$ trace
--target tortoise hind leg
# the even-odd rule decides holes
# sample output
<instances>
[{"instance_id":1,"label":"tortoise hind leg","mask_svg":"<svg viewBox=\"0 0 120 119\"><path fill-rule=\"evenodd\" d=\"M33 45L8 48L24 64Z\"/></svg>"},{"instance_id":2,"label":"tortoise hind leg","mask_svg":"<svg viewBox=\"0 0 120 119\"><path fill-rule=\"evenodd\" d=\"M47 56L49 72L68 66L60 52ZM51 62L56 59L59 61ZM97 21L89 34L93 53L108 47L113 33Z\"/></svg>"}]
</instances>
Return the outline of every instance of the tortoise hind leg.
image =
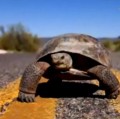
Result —
<instances>
[{"instance_id":1,"label":"tortoise hind leg","mask_svg":"<svg viewBox=\"0 0 120 119\"><path fill-rule=\"evenodd\" d=\"M113 73L106 67L102 65L98 65L98 66L93 67L88 70L88 73L92 75L93 76L94 76L99 80L102 85L103 83L104 90L105 88L106 96L107 98L111 98L116 99L120 92L120 86L119 82Z\"/></svg>"},{"instance_id":2,"label":"tortoise hind leg","mask_svg":"<svg viewBox=\"0 0 120 119\"><path fill-rule=\"evenodd\" d=\"M48 63L44 62L37 62L30 64L25 70L22 77L20 84L19 95L18 94L18 99L23 102L34 102L35 95L37 86L40 79L42 75L43 75L50 65Z\"/></svg>"}]
</instances>

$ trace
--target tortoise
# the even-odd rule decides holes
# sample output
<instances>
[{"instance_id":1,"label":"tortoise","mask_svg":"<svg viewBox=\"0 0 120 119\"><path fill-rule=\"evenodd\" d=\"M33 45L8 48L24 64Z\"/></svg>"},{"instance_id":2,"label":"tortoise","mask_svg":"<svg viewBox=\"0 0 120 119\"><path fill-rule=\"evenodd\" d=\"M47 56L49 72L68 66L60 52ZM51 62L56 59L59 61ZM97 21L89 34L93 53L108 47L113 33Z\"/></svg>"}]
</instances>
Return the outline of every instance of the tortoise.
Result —
<instances>
[{"instance_id":1,"label":"tortoise","mask_svg":"<svg viewBox=\"0 0 120 119\"><path fill-rule=\"evenodd\" d=\"M98 79L98 80L102 86L103 86L106 93L106 98L115 99L116 99L119 94L120 90L120 85L118 80L115 75L111 72L110 68L112 67L111 64L110 54L108 50L99 42L99 40L91 36L84 34L76 34L72 33L74 34L65 34L55 37L47 42L43 47L39 53L39 54L35 61L28 65L25 70L22 77L20 84L18 99L23 102L34 102L35 100L35 95L38 83L42 76L47 75L51 75L53 72L53 77L60 76L62 75L64 78L64 74L73 74L72 78L77 75L79 75ZM50 69L52 69L50 73L45 73L50 71ZM67 76L69 77L68 79L71 77Z\"/></svg>"}]
</instances>

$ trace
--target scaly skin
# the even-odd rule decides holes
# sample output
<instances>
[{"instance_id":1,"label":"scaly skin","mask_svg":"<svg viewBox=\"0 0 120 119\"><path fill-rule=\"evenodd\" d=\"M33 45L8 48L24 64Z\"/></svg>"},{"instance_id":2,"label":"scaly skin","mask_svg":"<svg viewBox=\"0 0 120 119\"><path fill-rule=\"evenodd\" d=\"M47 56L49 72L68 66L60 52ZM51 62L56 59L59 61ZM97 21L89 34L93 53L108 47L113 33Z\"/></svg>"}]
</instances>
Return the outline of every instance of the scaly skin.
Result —
<instances>
[{"instance_id":1,"label":"scaly skin","mask_svg":"<svg viewBox=\"0 0 120 119\"><path fill-rule=\"evenodd\" d=\"M96 77L97 77L101 84L103 84L103 86L106 92L106 97L112 99L116 99L120 92L120 86L119 82L115 76L107 67L101 65L97 65L99 66L96 66L88 70L88 74L89 72L91 76L92 75Z\"/></svg>"},{"instance_id":2,"label":"scaly skin","mask_svg":"<svg viewBox=\"0 0 120 119\"><path fill-rule=\"evenodd\" d=\"M22 80L21 80L19 92L18 99L23 102L34 102L36 90L38 83L41 77L49 67L50 65L48 63L44 62L36 62L31 64L25 69L25 70L22 77Z\"/></svg>"},{"instance_id":3,"label":"scaly skin","mask_svg":"<svg viewBox=\"0 0 120 119\"><path fill-rule=\"evenodd\" d=\"M38 61L38 62L33 63L28 66L25 70L23 74L22 79L20 85L20 89L18 97L19 100L23 102L34 102L36 89L37 89L37 85L39 81L41 76L45 74L43 73L46 73L46 71L50 66L51 65L46 62L42 62ZM52 62L51 60L53 67L57 70L67 70L72 67L72 59L70 55L66 53L53 53L55 54L51 54L51 56Z\"/></svg>"}]
</instances>

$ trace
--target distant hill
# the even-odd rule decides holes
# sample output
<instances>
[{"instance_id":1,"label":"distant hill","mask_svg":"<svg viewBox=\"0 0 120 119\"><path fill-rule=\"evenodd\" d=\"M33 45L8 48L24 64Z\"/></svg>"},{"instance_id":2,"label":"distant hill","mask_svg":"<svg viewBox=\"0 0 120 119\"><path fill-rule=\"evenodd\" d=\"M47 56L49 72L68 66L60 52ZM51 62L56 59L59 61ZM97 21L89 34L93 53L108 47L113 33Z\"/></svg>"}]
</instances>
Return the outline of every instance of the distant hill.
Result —
<instances>
[{"instance_id":1,"label":"distant hill","mask_svg":"<svg viewBox=\"0 0 120 119\"><path fill-rule=\"evenodd\" d=\"M41 39L43 43L45 43L53 38L54 37L43 37L45 38L40 38L40 41Z\"/></svg>"},{"instance_id":2,"label":"distant hill","mask_svg":"<svg viewBox=\"0 0 120 119\"><path fill-rule=\"evenodd\" d=\"M115 41L116 40L120 40L120 37L113 38L111 37L105 37L101 38L97 38L102 41L105 40Z\"/></svg>"}]
</instances>

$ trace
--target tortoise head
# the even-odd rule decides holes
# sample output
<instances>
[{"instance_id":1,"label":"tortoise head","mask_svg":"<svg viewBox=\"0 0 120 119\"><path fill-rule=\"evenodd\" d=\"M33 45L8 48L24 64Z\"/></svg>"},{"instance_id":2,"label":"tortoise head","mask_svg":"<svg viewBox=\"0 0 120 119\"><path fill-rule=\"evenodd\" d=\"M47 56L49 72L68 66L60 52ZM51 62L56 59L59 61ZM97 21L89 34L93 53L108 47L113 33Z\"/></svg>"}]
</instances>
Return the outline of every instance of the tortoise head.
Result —
<instances>
[{"instance_id":1,"label":"tortoise head","mask_svg":"<svg viewBox=\"0 0 120 119\"><path fill-rule=\"evenodd\" d=\"M60 52L62 53L57 53L51 54L52 64L53 65L55 69L62 70L69 70L72 66L72 56L71 58L70 54L66 53L64 53Z\"/></svg>"}]
</instances>

